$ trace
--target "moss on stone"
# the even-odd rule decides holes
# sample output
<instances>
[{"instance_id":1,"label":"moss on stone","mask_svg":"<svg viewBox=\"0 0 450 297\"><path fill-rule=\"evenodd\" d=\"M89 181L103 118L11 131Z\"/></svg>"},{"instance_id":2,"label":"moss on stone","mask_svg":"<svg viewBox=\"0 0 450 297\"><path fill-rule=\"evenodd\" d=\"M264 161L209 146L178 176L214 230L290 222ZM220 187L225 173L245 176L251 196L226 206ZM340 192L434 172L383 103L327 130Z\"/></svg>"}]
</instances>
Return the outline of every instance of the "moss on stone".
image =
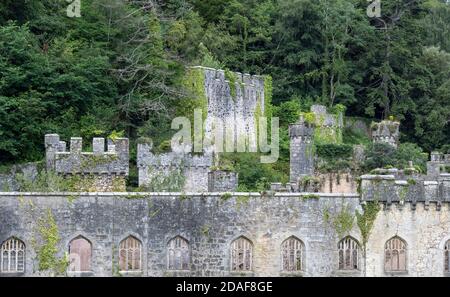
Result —
<instances>
[{"instance_id":1,"label":"moss on stone","mask_svg":"<svg viewBox=\"0 0 450 297\"><path fill-rule=\"evenodd\" d=\"M205 89L205 74L203 68L187 68L184 78L182 82L182 86L187 93L187 97L182 100L179 100L177 108L177 116L184 116L190 119L192 124L194 122L194 109L201 109L203 114L203 120L205 120L207 115L208 105L208 101ZM190 127L193 129L195 127Z\"/></svg>"}]
</instances>

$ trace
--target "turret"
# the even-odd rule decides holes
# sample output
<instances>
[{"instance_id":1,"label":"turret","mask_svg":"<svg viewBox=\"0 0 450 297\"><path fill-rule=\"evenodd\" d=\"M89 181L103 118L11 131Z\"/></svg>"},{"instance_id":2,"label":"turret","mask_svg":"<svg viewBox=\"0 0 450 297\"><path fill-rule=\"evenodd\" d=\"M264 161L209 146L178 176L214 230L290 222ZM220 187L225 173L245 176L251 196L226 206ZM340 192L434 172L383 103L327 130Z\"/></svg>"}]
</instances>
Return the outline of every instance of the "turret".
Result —
<instances>
[{"instance_id":1,"label":"turret","mask_svg":"<svg viewBox=\"0 0 450 297\"><path fill-rule=\"evenodd\" d=\"M372 138L374 143L385 143L389 144L394 147L397 148L399 141L399 131L400 123L394 121L386 120L379 123L372 123Z\"/></svg>"},{"instance_id":2,"label":"turret","mask_svg":"<svg viewBox=\"0 0 450 297\"><path fill-rule=\"evenodd\" d=\"M314 160L315 156L313 140L314 136L314 125L306 122L302 116L298 122L289 126L290 146L290 182L297 186L300 179L305 176L314 174Z\"/></svg>"}]
</instances>

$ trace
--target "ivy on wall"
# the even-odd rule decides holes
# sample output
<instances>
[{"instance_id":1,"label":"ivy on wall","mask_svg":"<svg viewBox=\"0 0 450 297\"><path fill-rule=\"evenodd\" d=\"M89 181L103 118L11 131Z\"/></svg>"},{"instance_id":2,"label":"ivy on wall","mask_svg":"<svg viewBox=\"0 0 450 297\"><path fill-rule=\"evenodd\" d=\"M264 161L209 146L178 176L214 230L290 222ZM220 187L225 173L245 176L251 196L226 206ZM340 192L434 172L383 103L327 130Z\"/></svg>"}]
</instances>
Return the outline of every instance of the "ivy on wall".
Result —
<instances>
[{"instance_id":1,"label":"ivy on wall","mask_svg":"<svg viewBox=\"0 0 450 297\"><path fill-rule=\"evenodd\" d=\"M48 208L45 218L40 218L37 222L36 233L38 234L37 238L33 238L32 243L37 255L38 263L38 271L47 271L57 275L63 275L65 274L69 264L69 259L67 253L61 258L57 257L58 249L58 245L60 241L59 231L51 210Z\"/></svg>"}]
</instances>

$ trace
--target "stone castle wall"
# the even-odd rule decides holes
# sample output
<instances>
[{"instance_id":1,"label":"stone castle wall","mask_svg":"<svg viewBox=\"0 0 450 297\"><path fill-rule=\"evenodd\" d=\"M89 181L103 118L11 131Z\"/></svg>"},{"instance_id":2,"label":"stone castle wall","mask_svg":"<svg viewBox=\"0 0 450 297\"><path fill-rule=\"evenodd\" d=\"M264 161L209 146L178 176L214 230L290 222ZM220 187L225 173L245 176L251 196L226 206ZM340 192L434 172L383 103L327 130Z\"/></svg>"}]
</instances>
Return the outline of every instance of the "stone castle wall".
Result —
<instances>
[{"instance_id":1,"label":"stone castle wall","mask_svg":"<svg viewBox=\"0 0 450 297\"><path fill-rule=\"evenodd\" d=\"M38 235L38 222L51 211L57 226L60 239L57 246L59 257L63 257L71 240L81 235L92 243L92 272L86 275L112 276L117 274L118 244L130 234L142 242L142 271L127 274L138 276L362 276L444 276L444 244L450 237L450 203L444 203L439 209L434 202L428 207L422 202L412 207L409 202L403 205L396 203L389 206L384 203L376 219L366 246L366 258L362 252L362 235L355 222L352 228L340 234L335 226L337 217L345 209L351 216L362 211L358 195L319 194L320 198L304 194L280 193L265 198L257 193L234 194L229 198L220 193L207 195L197 194L106 193L72 194L1 193L0 198L0 243L13 236L22 240L26 246L26 266L24 276L41 275L37 268L39 264L32 242ZM292 235L298 238L305 244L304 271L290 273L281 271L281 244ZM407 272L389 273L384 270L384 246L387 240L395 236L401 237L407 244ZM248 238L253 244L253 272L232 272L230 268L230 246L232 241L242 236ZM167 269L167 245L169 240L180 235L189 242L190 256L189 270L173 271ZM359 269L352 271L339 270L338 241L347 236L351 236L360 244Z\"/></svg>"},{"instance_id":2,"label":"stone castle wall","mask_svg":"<svg viewBox=\"0 0 450 297\"><path fill-rule=\"evenodd\" d=\"M139 175L139 186L143 188L148 188L153 191L164 191L168 190L175 191L198 192L208 192L208 173L213 163L213 158L212 154L194 155L190 153L175 151L158 155L152 153L152 143L140 143L138 146L137 163Z\"/></svg>"},{"instance_id":3,"label":"stone castle wall","mask_svg":"<svg viewBox=\"0 0 450 297\"><path fill-rule=\"evenodd\" d=\"M230 271L230 243L242 235L253 242L253 254L254 268L252 273L244 273L248 276L282 276L281 267L280 244L293 235L304 241L306 254L304 276L324 276L337 275L337 245L339 237L325 218L325 214L338 213L344 207L352 212L359 207L357 195L336 196L332 195L324 195L320 198L303 198L298 194L278 194L273 197L262 198L259 193L248 194L246 193L236 194L229 198L222 197L221 194L197 195L135 193L125 194L101 193L79 194L51 194L1 193L0 201L0 243L14 235L26 243L26 264L25 275L38 275L38 263L32 241L37 235L36 228L40 218L45 218L50 208L58 227L61 240L58 244L58 256L63 257L71 240L80 235L91 241L93 250L92 261L93 276L112 276L117 263L119 242L128 236L133 235L143 243L143 272L137 275L150 276L166 276L175 275L198 276L223 276L242 275ZM167 242L179 234L189 241L191 256L190 271L174 272L167 269ZM350 233L358 239L357 228Z\"/></svg>"}]
</instances>

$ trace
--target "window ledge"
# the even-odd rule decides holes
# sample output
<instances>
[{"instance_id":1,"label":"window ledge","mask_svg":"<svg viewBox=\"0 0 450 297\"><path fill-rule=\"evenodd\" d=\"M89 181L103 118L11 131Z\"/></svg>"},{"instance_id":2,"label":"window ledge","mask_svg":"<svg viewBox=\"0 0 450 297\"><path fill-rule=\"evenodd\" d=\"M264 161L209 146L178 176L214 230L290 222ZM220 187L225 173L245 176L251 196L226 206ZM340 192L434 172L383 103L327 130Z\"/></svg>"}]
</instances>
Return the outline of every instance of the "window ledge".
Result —
<instances>
[{"instance_id":1,"label":"window ledge","mask_svg":"<svg viewBox=\"0 0 450 297\"><path fill-rule=\"evenodd\" d=\"M129 277L136 277L143 276L143 271L119 271L120 276Z\"/></svg>"},{"instance_id":2,"label":"window ledge","mask_svg":"<svg viewBox=\"0 0 450 297\"><path fill-rule=\"evenodd\" d=\"M94 276L94 272L92 271L68 271L67 274L68 276L73 277L87 277Z\"/></svg>"},{"instance_id":3,"label":"window ledge","mask_svg":"<svg viewBox=\"0 0 450 297\"><path fill-rule=\"evenodd\" d=\"M252 271L231 271L230 274L230 276L235 277L254 277L254 272Z\"/></svg>"},{"instance_id":4,"label":"window ledge","mask_svg":"<svg viewBox=\"0 0 450 297\"><path fill-rule=\"evenodd\" d=\"M389 276L401 276L408 275L408 271L385 271L385 274Z\"/></svg>"},{"instance_id":5,"label":"window ledge","mask_svg":"<svg viewBox=\"0 0 450 297\"><path fill-rule=\"evenodd\" d=\"M168 277L187 277L191 275L192 271L190 270L165 270L163 274Z\"/></svg>"},{"instance_id":6,"label":"window ledge","mask_svg":"<svg viewBox=\"0 0 450 297\"><path fill-rule=\"evenodd\" d=\"M362 275L360 270L337 270L335 273L336 276L339 277L353 277L360 276Z\"/></svg>"},{"instance_id":7,"label":"window ledge","mask_svg":"<svg viewBox=\"0 0 450 297\"><path fill-rule=\"evenodd\" d=\"M304 275L304 271L291 271L293 272L282 271L281 273L280 271L280 276L283 277L303 277Z\"/></svg>"},{"instance_id":8,"label":"window ledge","mask_svg":"<svg viewBox=\"0 0 450 297\"><path fill-rule=\"evenodd\" d=\"M0 272L0 276L3 277L17 277L24 276L25 274L25 272Z\"/></svg>"}]
</instances>

